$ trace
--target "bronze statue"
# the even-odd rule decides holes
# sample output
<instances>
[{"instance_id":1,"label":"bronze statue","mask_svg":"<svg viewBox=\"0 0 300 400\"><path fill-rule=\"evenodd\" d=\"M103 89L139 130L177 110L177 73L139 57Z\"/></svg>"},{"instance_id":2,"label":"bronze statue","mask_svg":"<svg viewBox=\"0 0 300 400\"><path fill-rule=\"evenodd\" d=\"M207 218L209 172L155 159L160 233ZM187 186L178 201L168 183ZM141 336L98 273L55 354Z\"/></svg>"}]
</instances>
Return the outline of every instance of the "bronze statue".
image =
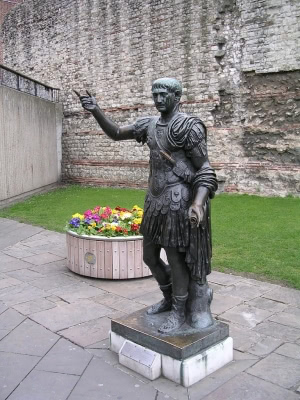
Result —
<instances>
[{"instance_id":1,"label":"bronze statue","mask_svg":"<svg viewBox=\"0 0 300 400\"><path fill-rule=\"evenodd\" d=\"M108 118L96 103L96 99L88 93L83 97L78 92L83 108L91 112L105 133L115 141L133 139L150 147L150 165L149 186L145 200L144 213L141 229L144 239L144 259L158 283L163 295L163 300L149 308L148 314L155 314L170 311L166 320L159 329L160 333L176 332L186 321L192 328L203 329L213 324L210 308L212 297L212 291L207 284L206 277L211 271L211 240L210 217L210 200L217 189L216 176L208 161L206 141L206 127L199 118L179 112L179 104L182 93L182 85L177 79L163 78L153 82L152 89L153 100L160 116L141 118L132 125L120 127ZM169 267L160 259L161 248L166 250Z\"/></svg>"}]
</instances>

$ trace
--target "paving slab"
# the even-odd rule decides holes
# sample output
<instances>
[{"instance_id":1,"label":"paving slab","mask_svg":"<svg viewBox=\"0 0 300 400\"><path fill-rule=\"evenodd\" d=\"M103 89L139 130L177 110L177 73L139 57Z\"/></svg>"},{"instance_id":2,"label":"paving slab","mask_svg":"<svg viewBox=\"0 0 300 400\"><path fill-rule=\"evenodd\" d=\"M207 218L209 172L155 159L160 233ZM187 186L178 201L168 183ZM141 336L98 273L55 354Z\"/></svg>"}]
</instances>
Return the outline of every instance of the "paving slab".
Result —
<instances>
[{"instance_id":1,"label":"paving slab","mask_svg":"<svg viewBox=\"0 0 300 400\"><path fill-rule=\"evenodd\" d=\"M8 307L3 303L0 303L0 315L5 311L6 311Z\"/></svg>"},{"instance_id":2,"label":"paving slab","mask_svg":"<svg viewBox=\"0 0 300 400\"><path fill-rule=\"evenodd\" d=\"M83 300L76 303L69 304L33 314L31 317L33 320L39 323L54 332L55 332L92 320L105 316L112 310L107 307L100 304L95 303L89 300Z\"/></svg>"},{"instance_id":3,"label":"paving slab","mask_svg":"<svg viewBox=\"0 0 300 400\"><path fill-rule=\"evenodd\" d=\"M292 358L294 358L298 360L300 360L300 346L296 344L290 343L286 343L284 344L275 350L276 353L279 354Z\"/></svg>"},{"instance_id":4,"label":"paving slab","mask_svg":"<svg viewBox=\"0 0 300 400\"><path fill-rule=\"evenodd\" d=\"M39 278L43 278L46 276L42 274L37 272L30 269L19 269L19 270L7 272L6 275L24 282L29 282Z\"/></svg>"},{"instance_id":5,"label":"paving slab","mask_svg":"<svg viewBox=\"0 0 300 400\"><path fill-rule=\"evenodd\" d=\"M91 354L92 356L97 357L101 359L107 363L111 365L117 365L119 362L119 358L118 354L114 352L107 349L92 349L86 348L87 352Z\"/></svg>"},{"instance_id":6,"label":"paving slab","mask_svg":"<svg viewBox=\"0 0 300 400\"><path fill-rule=\"evenodd\" d=\"M247 369L257 362L257 359L245 359L241 360L237 360L230 363L225 366L202 380L200 382L196 383L189 388L190 400L198 400L203 398L216 390L227 382L231 379ZM224 400L227 399L223 397Z\"/></svg>"},{"instance_id":7,"label":"paving slab","mask_svg":"<svg viewBox=\"0 0 300 400\"><path fill-rule=\"evenodd\" d=\"M34 300L27 302L19 304L13 306L13 308L22 314L27 316L41 311L46 310L53 308L57 306L56 304L50 301L43 298L39 298L41 299Z\"/></svg>"},{"instance_id":8,"label":"paving slab","mask_svg":"<svg viewBox=\"0 0 300 400\"><path fill-rule=\"evenodd\" d=\"M243 278L242 281L248 284L255 285L253 286L258 286L262 288L267 291L280 287L280 286L274 283L265 281L266 280L261 280L249 278ZM262 276L261 278L263 278Z\"/></svg>"},{"instance_id":9,"label":"paving slab","mask_svg":"<svg viewBox=\"0 0 300 400\"><path fill-rule=\"evenodd\" d=\"M158 396L154 399L157 400L177 400L173 398L175 397L172 397L166 394L158 392L156 396Z\"/></svg>"},{"instance_id":10,"label":"paving slab","mask_svg":"<svg viewBox=\"0 0 300 400\"><path fill-rule=\"evenodd\" d=\"M62 257L47 252L40 254L23 258L23 261L25 261L32 264L37 266L40 265L57 261L62 260Z\"/></svg>"},{"instance_id":11,"label":"paving slab","mask_svg":"<svg viewBox=\"0 0 300 400\"><path fill-rule=\"evenodd\" d=\"M300 316L293 314L285 312L283 312L281 313L270 317L269 320L280 324L285 325L292 327L294 327L300 329Z\"/></svg>"},{"instance_id":12,"label":"paving slab","mask_svg":"<svg viewBox=\"0 0 300 400\"><path fill-rule=\"evenodd\" d=\"M12 309L7 309L7 310L3 312L0 316L0 325L1 329L10 331L17 327L21 322L25 320L25 317L16 311Z\"/></svg>"},{"instance_id":13,"label":"paving slab","mask_svg":"<svg viewBox=\"0 0 300 400\"><path fill-rule=\"evenodd\" d=\"M149 382L149 385L152 386L160 392L165 394L166 395L170 395L172 399L173 398L177 400L190 400L189 394L188 393L188 389L167 379L163 377L161 377L152 382Z\"/></svg>"},{"instance_id":14,"label":"paving slab","mask_svg":"<svg viewBox=\"0 0 300 400\"><path fill-rule=\"evenodd\" d=\"M46 292L38 288L37 288L25 283L20 285L0 290L0 300L8 306L13 306L17 304L22 303L40 298L46 297Z\"/></svg>"},{"instance_id":15,"label":"paving slab","mask_svg":"<svg viewBox=\"0 0 300 400\"><path fill-rule=\"evenodd\" d=\"M263 309L275 312L280 312L284 310L288 307L286 304L279 302L260 297L250 301L248 301L248 303L251 307L252 306L262 309Z\"/></svg>"},{"instance_id":16,"label":"paving slab","mask_svg":"<svg viewBox=\"0 0 300 400\"><path fill-rule=\"evenodd\" d=\"M238 297L244 300L251 300L260 296L267 292L267 291L271 289L266 289L262 287L249 284L245 282L241 281L229 286L225 287L218 292L218 294L226 296L231 296Z\"/></svg>"},{"instance_id":17,"label":"paving slab","mask_svg":"<svg viewBox=\"0 0 300 400\"><path fill-rule=\"evenodd\" d=\"M31 285L39 288L44 290L48 292L49 291L58 288L58 287L74 285L78 281L69 276L62 273L55 275L37 279L31 282Z\"/></svg>"},{"instance_id":18,"label":"paving slab","mask_svg":"<svg viewBox=\"0 0 300 400\"><path fill-rule=\"evenodd\" d=\"M9 400L66 400L79 379L78 376L63 374L35 370L33 370L22 382L9 398Z\"/></svg>"},{"instance_id":19,"label":"paving slab","mask_svg":"<svg viewBox=\"0 0 300 400\"><path fill-rule=\"evenodd\" d=\"M38 370L75 375L81 375L84 371L93 356L89 353L78 346L64 339L60 339L51 349L39 363L36 368Z\"/></svg>"},{"instance_id":20,"label":"paving slab","mask_svg":"<svg viewBox=\"0 0 300 400\"><path fill-rule=\"evenodd\" d=\"M11 330L0 329L0 340L4 338L10 331Z\"/></svg>"},{"instance_id":21,"label":"paving slab","mask_svg":"<svg viewBox=\"0 0 300 400\"><path fill-rule=\"evenodd\" d=\"M191 400L217 400L221 399L228 400L284 400L299 400L299 396L294 393L271 383L245 373L241 373L230 380L213 392L204 398L198 397L191 398Z\"/></svg>"},{"instance_id":22,"label":"paving slab","mask_svg":"<svg viewBox=\"0 0 300 400\"><path fill-rule=\"evenodd\" d=\"M134 298L135 302L137 302L144 305L145 306L150 306L162 300L163 296L162 297L162 292L158 289L154 291Z\"/></svg>"},{"instance_id":23,"label":"paving slab","mask_svg":"<svg viewBox=\"0 0 300 400\"><path fill-rule=\"evenodd\" d=\"M292 305L300 307L300 292L299 290L282 287L279 287L265 294L263 297L273 300Z\"/></svg>"},{"instance_id":24,"label":"paving slab","mask_svg":"<svg viewBox=\"0 0 300 400\"><path fill-rule=\"evenodd\" d=\"M44 265L35 266L31 265L30 270L35 271L43 275L55 275L59 273L63 273L70 272L66 265L67 264L65 259L62 259L62 260L50 263L48 263ZM74 279L77 275L75 274L71 274L74 275Z\"/></svg>"},{"instance_id":25,"label":"paving slab","mask_svg":"<svg viewBox=\"0 0 300 400\"><path fill-rule=\"evenodd\" d=\"M267 337L264 335L262 335L252 330L247 327L239 326L241 325L230 324L229 327L229 334L233 339L233 345L234 349L241 351L245 351L254 344L260 341L262 337Z\"/></svg>"},{"instance_id":26,"label":"paving slab","mask_svg":"<svg viewBox=\"0 0 300 400\"><path fill-rule=\"evenodd\" d=\"M0 400L5 400L9 395L19 384L28 374L35 366L39 361L40 357L18 354L6 353L0 352ZM25 400L25 396L24 398L21 400Z\"/></svg>"},{"instance_id":27,"label":"paving slab","mask_svg":"<svg viewBox=\"0 0 300 400\"><path fill-rule=\"evenodd\" d=\"M79 282L75 280L73 285L57 289L52 291L52 294L57 296L62 299L70 303L78 301L81 299L86 299L106 294L108 293L103 290L95 287L83 282ZM71 279L73 278L68 277Z\"/></svg>"},{"instance_id":28,"label":"paving slab","mask_svg":"<svg viewBox=\"0 0 300 400\"><path fill-rule=\"evenodd\" d=\"M229 310L242 303L243 301L240 297L228 296L215 293L213 296L213 300L211 306L211 310L213 314L218 315L219 315Z\"/></svg>"},{"instance_id":29,"label":"paving slab","mask_svg":"<svg viewBox=\"0 0 300 400\"><path fill-rule=\"evenodd\" d=\"M30 355L39 356L44 356L58 340L59 336L51 332L40 325L28 319L26 319L3 339L0 342L0 351L4 352Z\"/></svg>"},{"instance_id":30,"label":"paving slab","mask_svg":"<svg viewBox=\"0 0 300 400\"><path fill-rule=\"evenodd\" d=\"M295 341L299 339L300 339L300 329L294 328L270 321L265 321L258 325L254 328L253 327L254 331L286 341Z\"/></svg>"},{"instance_id":31,"label":"paving slab","mask_svg":"<svg viewBox=\"0 0 300 400\"><path fill-rule=\"evenodd\" d=\"M31 249L24 245L20 243L17 243L17 244L7 247L4 250L3 248L3 253L19 259L23 259L21 258L32 256L36 254L35 252L31 251Z\"/></svg>"},{"instance_id":32,"label":"paving slab","mask_svg":"<svg viewBox=\"0 0 300 400\"><path fill-rule=\"evenodd\" d=\"M222 285L210 282L209 281L209 286L213 291L214 294L218 292L220 290L224 288L224 286Z\"/></svg>"},{"instance_id":33,"label":"paving slab","mask_svg":"<svg viewBox=\"0 0 300 400\"><path fill-rule=\"evenodd\" d=\"M259 323L263 321L271 315L272 315L272 312L265 310L260 309L246 305L240 305L227 311L219 316L219 319L236 323L245 326L253 328Z\"/></svg>"},{"instance_id":34,"label":"paving slab","mask_svg":"<svg viewBox=\"0 0 300 400\"><path fill-rule=\"evenodd\" d=\"M282 340L278 339L268 336L264 337L261 337L259 341L250 345L247 349L246 351L249 353L262 357L267 355L274 351L276 349L282 344Z\"/></svg>"},{"instance_id":35,"label":"paving slab","mask_svg":"<svg viewBox=\"0 0 300 400\"><path fill-rule=\"evenodd\" d=\"M29 263L7 255L2 252L0 252L0 271L1 273L5 273L11 271L19 270L22 269L26 269L32 267L32 264Z\"/></svg>"},{"instance_id":36,"label":"paving slab","mask_svg":"<svg viewBox=\"0 0 300 400\"><path fill-rule=\"evenodd\" d=\"M49 252L55 255L59 256L63 258L66 258L67 256L67 250L65 246L63 247L55 247L57 246L53 247L52 248Z\"/></svg>"},{"instance_id":37,"label":"paving slab","mask_svg":"<svg viewBox=\"0 0 300 400\"><path fill-rule=\"evenodd\" d=\"M84 400L114 399L147 400L155 400L157 392L154 388L108 364L98 358L94 358L88 366L68 399L69 400Z\"/></svg>"},{"instance_id":38,"label":"paving slab","mask_svg":"<svg viewBox=\"0 0 300 400\"><path fill-rule=\"evenodd\" d=\"M299 383L300 377L300 361L292 358L273 353L268 356L260 361L251 368L247 370L248 373L256 376L260 378L271 382L275 384L283 387L289 389Z\"/></svg>"},{"instance_id":39,"label":"paving slab","mask_svg":"<svg viewBox=\"0 0 300 400\"><path fill-rule=\"evenodd\" d=\"M6 277L8 278L1 279L0 282L0 289L7 288L7 287L16 286L22 284L23 282L17 279L10 277Z\"/></svg>"},{"instance_id":40,"label":"paving slab","mask_svg":"<svg viewBox=\"0 0 300 400\"><path fill-rule=\"evenodd\" d=\"M144 305L120 296L112 294L104 294L100 296L98 296L93 298L93 301L110 307L115 310L123 312L129 313L140 310L140 309L144 308Z\"/></svg>"},{"instance_id":41,"label":"paving slab","mask_svg":"<svg viewBox=\"0 0 300 400\"><path fill-rule=\"evenodd\" d=\"M2 250L9 246L11 246L16 243L24 239L34 235L44 230L42 228L33 226L15 222L10 221L10 224L3 224L3 221L1 221L0 228L0 250Z\"/></svg>"},{"instance_id":42,"label":"paving slab","mask_svg":"<svg viewBox=\"0 0 300 400\"><path fill-rule=\"evenodd\" d=\"M243 277L237 275L227 274L216 271L212 271L211 274L208 275L208 282L211 282L225 286L233 285L234 284L239 282L243 280Z\"/></svg>"},{"instance_id":43,"label":"paving slab","mask_svg":"<svg viewBox=\"0 0 300 400\"><path fill-rule=\"evenodd\" d=\"M104 290L120 296L125 298L132 299L136 297L140 297L140 296L158 289L158 285L154 278L150 277L146 277L148 278L125 280L101 280L93 278L88 279L87 281L90 285L95 286Z\"/></svg>"},{"instance_id":44,"label":"paving slab","mask_svg":"<svg viewBox=\"0 0 300 400\"><path fill-rule=\"evenodd\" d=\"M95 349L109 349L110 347L110 339L108 338L103 340L102 340L99 342L93 343L93 344L86 347L86 349L90 349L88 348Z\"/></svg>"},{"instance_id":45,"label":"paving slab","mask_svg":"<svg viewBox=\"0 0 300 400\"><path fill-rule=\"evenodd\" d=\"M69 328L65 330L60 331L59 334L64 337L81 346L84 347L88 346L103 340L109 337L109 332L111 328L111 319L105 317L95 319Z\"/></svg>"}]
</instances>

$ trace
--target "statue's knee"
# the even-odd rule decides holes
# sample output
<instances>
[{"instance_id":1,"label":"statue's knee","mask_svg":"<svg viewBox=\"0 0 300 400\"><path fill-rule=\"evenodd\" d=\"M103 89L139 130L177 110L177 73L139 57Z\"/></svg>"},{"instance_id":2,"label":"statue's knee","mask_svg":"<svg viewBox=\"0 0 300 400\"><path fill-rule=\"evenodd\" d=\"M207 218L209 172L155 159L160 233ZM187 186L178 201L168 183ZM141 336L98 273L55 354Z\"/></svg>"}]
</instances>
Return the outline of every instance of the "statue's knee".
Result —
<instances>
[{"instance_id":1,"label":"statue's knee","mask_svg":"<svg viewBox=\"0 0 300 400\"><path fill-rule=\"evenodd\" d=\"M152 254L144 253L143 256L143 260L145 264L149 267L156 265L156 263L157 263L155 258Z\"/></svg>"}]
</instances>

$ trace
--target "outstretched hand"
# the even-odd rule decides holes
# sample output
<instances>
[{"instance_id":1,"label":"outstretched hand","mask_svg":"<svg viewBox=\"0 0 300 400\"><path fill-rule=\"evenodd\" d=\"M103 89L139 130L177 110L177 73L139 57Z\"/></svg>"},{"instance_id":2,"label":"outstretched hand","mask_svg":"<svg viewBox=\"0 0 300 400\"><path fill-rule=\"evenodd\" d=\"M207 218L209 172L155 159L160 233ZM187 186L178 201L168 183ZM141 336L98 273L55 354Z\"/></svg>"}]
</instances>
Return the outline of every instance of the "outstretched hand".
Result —
<instances>
[{"instance_id":1,"label":"outstretched hand","mask_svg":"<svg viewBox=\"0 0 300 400\"><path fill-rule=\"evenodd\" d=\"M79 98L81 102L83 108L88 111L92 111L96 109L97 105L97 102L95 97L91 95L89 91L87 89L86 91L87 95L80 95L80 93L78 91L74 90L75 93Z\"/></svg>"}]
</instances>

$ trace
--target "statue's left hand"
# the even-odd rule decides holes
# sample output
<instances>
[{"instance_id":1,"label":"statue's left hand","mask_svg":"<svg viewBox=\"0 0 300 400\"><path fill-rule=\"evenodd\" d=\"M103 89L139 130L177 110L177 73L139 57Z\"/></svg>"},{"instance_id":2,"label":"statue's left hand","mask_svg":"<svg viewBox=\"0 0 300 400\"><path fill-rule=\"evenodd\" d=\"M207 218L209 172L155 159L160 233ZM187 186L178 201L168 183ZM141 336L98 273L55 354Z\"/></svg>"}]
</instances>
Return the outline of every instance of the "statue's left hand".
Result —
<instances>
[{"instance_id":1,"label":"statue's left hand","mask_svg":"<svg viewBox=\"0 0 300 400\"><path fill-rule=\"evenodd\" d=\"M190 207L188 213L188 215L192 225L196 225L198 227L203 222L204 218L204 208L202 205L202 204L193 203Z\"/></svg>"}]
</instances>

